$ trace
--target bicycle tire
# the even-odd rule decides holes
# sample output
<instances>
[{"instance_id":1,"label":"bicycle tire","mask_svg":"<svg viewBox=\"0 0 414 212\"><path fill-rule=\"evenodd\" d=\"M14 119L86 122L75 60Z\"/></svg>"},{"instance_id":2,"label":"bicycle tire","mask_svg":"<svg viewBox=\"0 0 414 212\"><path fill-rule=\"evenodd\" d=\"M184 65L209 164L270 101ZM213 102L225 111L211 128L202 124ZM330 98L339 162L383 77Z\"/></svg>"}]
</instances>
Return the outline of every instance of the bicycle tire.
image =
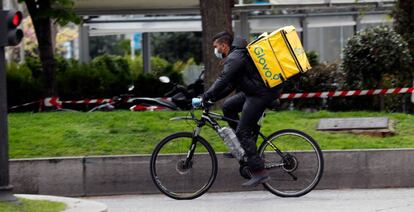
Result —
<instances>
[{"instance_id":1,"label":"bicycle tire","mask_svg":"<svg viewBox=\"0 0 414 212\"><path fill-rule=\"evenodd\" d=\"M203 185L203 187L195 192L190 194L179 194L175 192L171 191L164 186L158 177L157 173L156 162L159 155L161 149L169 142L175 139L180 138L193 138L193 132L179 132L170 135L161 140L155 148L151 156L150 165L150 169L151 177L154 183L159 190L164 194L171 198L179 200L185 200L194 199L202 195L209 190L213 183L217 175L218 169L218 164L216 155L214 150L211 146L205 139L200 136L196 137L198 144L202 144L206 149L210 157L212 166L210 175L207 183Z\"/></svg>"}]
</instances>

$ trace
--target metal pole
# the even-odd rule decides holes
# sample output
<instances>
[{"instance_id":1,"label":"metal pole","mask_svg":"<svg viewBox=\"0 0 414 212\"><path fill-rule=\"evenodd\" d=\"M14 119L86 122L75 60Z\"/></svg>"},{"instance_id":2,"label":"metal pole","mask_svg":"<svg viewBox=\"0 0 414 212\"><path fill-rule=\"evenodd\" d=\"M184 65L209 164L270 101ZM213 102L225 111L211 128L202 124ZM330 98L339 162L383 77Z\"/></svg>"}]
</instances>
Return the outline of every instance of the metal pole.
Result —
<instances>
[{"instance_id":1,"label":"metal pole","mask_svg":"<svg viewBox=\"0 0 414 212\"><path fill-rule=\"evenodd\" d=\"M248 12L241 12L240 15L241 34L242 37L248 41L249 41L250 33L250 27L248 19Z\"/></svg>"},{"instance_id":2,"label":"metal pole","mask_svg":"<svg viewBox=\"0 0 414 212\"><path fill-rule=\"evenodd\" d=\"M309 37L309 28L308 24L309 25L308 21L306 17L303 17L301 20L301 25L302 29L301 36L301 40L303 44L304 49L307 50L309 49L309 41L308 43Z\"/></svg>"},{"instance_id":3,"label":"metal pole","mask_svg":"<svg viewBox=\"0 0 414 212\"><path fill-rule=\"evenodd\" d=\"M20 56L20 60L19 63L21 64L25 63L25 47L24 42L23 40L20 44L19 51ZM21 3L20 5L19 3L18 7L19 11L24 11L24 9ZM24 30L24 24L21 24L20 27L24 32L25 28Z\"/></svg>"},{"instance_id":4,"label":"metal pole","mask_svg":"<svg viewBox=\"0 0 414 212\"><path fill-rule=\"evenodd\" d=\"M147 32L143 33L142 34L142 53L143 59L144 73L149 73L151 70L151 43L150 34Z\"/></svg>"},{"instance_id":5,"label":"metal pole","mask_svg":"<svg viewBox=\"0 0 414 212\"><path fill-rule=\"evenodd\" d=\"M243 11L238 14L239 19L235 21L234 26L234 33L235 35L243 38L249 41L250 35L250 27L248 19L248 12L243 12Z\"/></svg>"},{"instance_id":6,"label":"metal pole","mask_svg":"<svg viewBox=\"0 0 414 212\"><path fill-rule=\"evenodd\" d=\"M4 47L0 47L0 202L9 201L17 201L16 197L11 193L12 187L9 183L9 168L8 145L8 138L7 115L7 105L6 76L5 55L5 51ZM0 0L0 10L4 9L3 8L3 2L4 1ZM1 22L6 20L0 20ZM1 36L7 36L5 35L0 35Z\"/></svg>"},{"instance_id":7,"label":"metal pole","mask_svg":"<svg viewBox=\"0 0 414 212\"><path fill-rule=\"evenodd\" d=\"M89 26L85 25L81 25L80 27L79 25L79 61L82 63L88 63L90 62L90 58L89 39Z\"/></svg>"},{"instance_id":8,"label":"metal pole","mask_svg":"<svg viewBox=\"0 0 414 212\"><path fill-rule=\"evenodd\" d=\"M131 59L134 60L135 58L135 38L134 40L135 36L134 35L136 34L132 33L130 37L131 39L130 43L131 53Z\"/></svg>"},{"instance_id":9,"label":"metal pole","mask_svg":"<svg viewBox=\"0 0 414 212\"><path fill-rule=\"evenodd\" d=\"M354 27L354 34L355 34L362 29L361 22L361 16L357 14L355 14L354 17L355 24Z\"/></svg>"}]
</instances>

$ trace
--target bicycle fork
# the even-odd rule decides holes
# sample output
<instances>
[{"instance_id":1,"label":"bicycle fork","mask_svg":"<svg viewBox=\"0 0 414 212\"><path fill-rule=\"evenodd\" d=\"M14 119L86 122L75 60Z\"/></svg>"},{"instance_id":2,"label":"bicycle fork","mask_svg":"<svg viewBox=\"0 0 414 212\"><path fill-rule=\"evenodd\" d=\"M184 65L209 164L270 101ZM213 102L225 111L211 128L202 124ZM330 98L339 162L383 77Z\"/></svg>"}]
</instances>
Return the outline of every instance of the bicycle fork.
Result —
<instances>
[{"instance_id":1,"label":"bicycle fork","mask_svg":"<svg viewBox=\"0 0 414 212\"><path fill-rule=\"evenodd\" d=\"M201 127L198 126L194 131L193 133L192 142L190 147L187 153L187 155L184 166L185 166L187 169L190 163L191 165L191 161L193 157L197 142L197 137L198 137L201 130Z\"/></svg>"}]
</instances>

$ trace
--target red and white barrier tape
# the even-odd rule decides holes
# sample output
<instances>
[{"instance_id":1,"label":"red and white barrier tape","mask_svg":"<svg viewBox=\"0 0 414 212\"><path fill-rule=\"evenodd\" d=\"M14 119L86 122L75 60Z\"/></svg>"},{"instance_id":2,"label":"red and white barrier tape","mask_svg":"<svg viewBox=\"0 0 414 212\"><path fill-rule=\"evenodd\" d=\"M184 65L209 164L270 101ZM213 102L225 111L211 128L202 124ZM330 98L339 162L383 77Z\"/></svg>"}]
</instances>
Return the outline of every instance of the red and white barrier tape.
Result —
<instances>
[{"instance_id":1,"label":"red and white barrier tape","mask_svg":"<svg viewBox=\"0 0 414 212\"><path fill-rule=\"evenodd\" d=\"M38 104L42 101L40 100L36 101L35 101L23 104L13 106L8 109L14 109L27 106L34 104Z\"/></svg>"},{"instance_id":2,"label":"red and white barrier tape","mask_svg":"<svg viewBox=\"0 0 414 212\"><path fill-rule=\"evenodd\" d=\"M48 97L43 100L43 105L46 107L56 107L57 109L61 109L62 107L62 103L59 99L59 97Z\"/></svg>"},{"instance_id":3,"label":"red and white barrier tape","mask_svg":"<svg viewBox=\"0 0 414 212\"><path fill-rule=\"evenodd\" d=\"M409 87L411 88L403 88L381 89L360 90L342 91L332 91L324 92L302 93L286 93L281 95L280 99L288 99L309 98L317 98L338 97L360 96L369 95L374 95L395 94L410 93L414 93L414 87Z\"/></svg>"},{"instance_id":4,"label":"red and white barrier tape","mask_svg":"<svg viewBox=\"0 0 414 212\"><path fill-rule=\"evenodd\" d=\"M113 100L111 99L107 99L99 98L97 99L92 99L78 100L66 101L62 101L62 103L73 104L99 104L108 103L112 103Z\"/></svg>"},{"instance_id":5,"label":"red and white barrier tape","mask_svg":"<svg viewBox=\"0 0 414 212\"><path fill-rule=\"evenodd\" d=\"M280 99L289 99L312 98L317 98L340 97L358 96L371 95L398 94L409 93L414 93L414 87L407 88L402 88L380 89L361 90L339 91L316 92L306 93L285 93L280 96ZM49 107L56 107L57 109L61 109L63 103L70 104L96 104L111 103L114 101L111 99L105 98L92 99L76 100L64 101L60 101L59 97L49 97L39 101L44 105L44 106ZM9 109L14 109L20 107L26 106L40 102L38 101L28 103L14 106ZM126 102L132 103L135 98L131 98ZM172 98L161 98L160 99L169 100Z\"/></svg>"},{"instance_id":6,"label":"red and white barrier tape","mask_svg":"<svg viewBox=\"0 0 414 212\"><path fill-rule=\"evenodd\" d=\"M105 99L101 98L95 99L74 100L64 101L60 101L59 97L47 97L49 98L45 98L43 102L45 107L55 107L59 109L61 109L63 103L68 104L95 104L112 103L113 100L111 99Z\"/></svg>"}]
</instances>

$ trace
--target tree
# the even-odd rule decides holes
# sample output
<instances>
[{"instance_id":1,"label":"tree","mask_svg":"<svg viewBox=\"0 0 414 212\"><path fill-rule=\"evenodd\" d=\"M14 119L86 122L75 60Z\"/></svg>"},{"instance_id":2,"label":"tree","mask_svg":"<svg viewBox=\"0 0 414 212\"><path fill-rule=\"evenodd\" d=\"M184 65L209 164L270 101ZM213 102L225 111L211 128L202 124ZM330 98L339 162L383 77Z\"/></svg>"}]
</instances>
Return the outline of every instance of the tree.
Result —
<instances>
[{"instance_id":1,"label":"tree","mask_svg":"<svg viewBox=\"0 0 414 212\"><path fill-rule=\"evenodd\" d=\"M31 18L29 17L28 17L23 20L24 36L23 40L24 44L24 48L26 56L35 57L39 57L39 55L37 39ZM74 27L58 27L58 32L56 33L55 52L55 53L62 54L67 53L64 51L68 50L63 46L66 42L74 40L78 37L78 33L76 28Z\"/></svg>"},{"instance_id":2,"label":"tree","mask_svg":"<svg viewBox=\"0 0 414 212\"><path fill-rule=\"evenodd\" d=\"M151 44L153 51L154 55L161 57L172 63L180 60L182 61L186 61L193 58L195 62L199 64L202 60L202 36L200 32L163 32L159 33L151 33Z\"/></svg>"},{"instance_id":3,"label":"tree","mask_svg":"<svg viewBox=\"0 0 414 212\"><path fill-rule=\"evenodd\" d=\"M231 9L234 5L234 0L200 0L200 4L202 20L202 41L203 59L205 67L205 84L207 89L210 85L214 82L218 75L220 71L220 65L214 55L212 44L212 40L214 35L222 31L227 31L232 33L232 21L231 16L232 14Z\"/></svg>"},{"instance_id":4,"label":"tree","mask_svg":"<svg viewBox=\"0 0 414 212\"><path fill-rule=\"evenodd\" d=\"M410 50L411 55L414 59L414 2L413 0L399 0L393 12L393 16L395 20L395 24L394 27L395 31L399 33L407 42ZM414 64L414 60L412 62L413 66Z\"/></svg>"},{"instance_id":5,"label":"tree","mask_svg":"<svg viewBox=\"0 0 414 212\"><path fill-rule=\"evenodd\" d=\"M91 58L94 58L104 54L117 55L126 55L130 54L131 50L130 43L130 39L125 39L124 36L114 35L110 35L106 36L97 36L91 37L89 38L90 46L90 54Z\"/></svg>"},{"instance_id":6,"label":"tree","mask_svg":"<svg viewBox=\"0 0 414 212\"><path fill-rule=\"evenodd\" d=\"M57 23L64 26L70 22L80 23L80 18L73 12L74 2L71 0L19 0L19 2L25 2L33 23L38 43L39 54L43 70L45 95L49 96L53 96L57 95L56 82L56 73L57 63L54 54L54 34L52 28L52 24Z\"/></svg>"},{"instance_id":7,"label":"tree","mask_svg":"<svg viewBox=\"0 0 414 212\"><path fill-rule=\"evenodd\" d=\"M397 33L398 33L407 41L409 50L412 57L413 58L411 62L411 70L414 70L414 1L412 0L399 0L392 14L395 20L394 24L394 28ZM410 108L413 105L409 105Z\"/></svg>"}]
</instances>

